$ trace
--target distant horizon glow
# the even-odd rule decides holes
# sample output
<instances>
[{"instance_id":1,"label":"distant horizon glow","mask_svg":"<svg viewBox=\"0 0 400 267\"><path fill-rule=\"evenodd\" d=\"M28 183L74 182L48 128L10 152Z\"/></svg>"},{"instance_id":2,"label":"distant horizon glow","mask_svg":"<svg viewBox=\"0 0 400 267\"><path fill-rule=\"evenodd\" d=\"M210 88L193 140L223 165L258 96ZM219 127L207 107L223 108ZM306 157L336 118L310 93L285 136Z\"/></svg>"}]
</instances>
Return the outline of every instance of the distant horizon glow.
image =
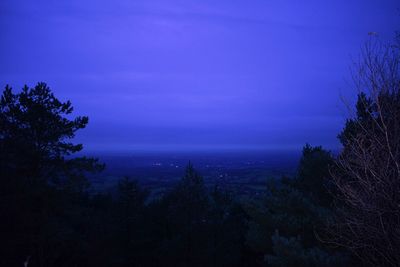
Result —
<instances>
[{"instance_id":1,"label":"distant horizon glow","mask_svg":"<svg viewBox=\"0 0 400 267\"><path fill-rule=\"evenodd\" d=\"M138 144L132 144L121 146L113 144L109 144L106 146L96 144L96 145L90 148L84 147L83 153L104 153L111 152L109 153L140 152L193 152L197 153L208 152L232 152L236 151L241 152L263 152L280 151L295 152L300 151L305 144L300 144L297 146L283 146L279 145L275 146L239 146L235 144L217 145L192 145L170 144L166 145Z\"/></svg>"},{"instance_id":2,"label":"distant horizon glow","mask_svg":"<svg viewBox=\"0 0 400 267\"><path fill-rule=\"evenodd\" d=\"M386 42L391 41L400 23L400 2L392 0L378 1L347 0L331 1L271 1L255 0L251 4L247 1L174 0L134 1L123 0L53 1L4 0L0 2L0 29L2 34L0 76L0 86L11 85L16 91L26 84L32 88L37 82L45 81L59 99L71 101L75 109L73 115L89 115L89 126L79 132L75 141L84 144L85 151L154 151L269 150L301 150L303 144L320 145L335 151L340 147L337 137L344 125L347 115L341 96L353 103L356 93L351 86L349 69L364 42L370 38L368 32L376 32L379 39Z\"/></svg>"}]
</instances>

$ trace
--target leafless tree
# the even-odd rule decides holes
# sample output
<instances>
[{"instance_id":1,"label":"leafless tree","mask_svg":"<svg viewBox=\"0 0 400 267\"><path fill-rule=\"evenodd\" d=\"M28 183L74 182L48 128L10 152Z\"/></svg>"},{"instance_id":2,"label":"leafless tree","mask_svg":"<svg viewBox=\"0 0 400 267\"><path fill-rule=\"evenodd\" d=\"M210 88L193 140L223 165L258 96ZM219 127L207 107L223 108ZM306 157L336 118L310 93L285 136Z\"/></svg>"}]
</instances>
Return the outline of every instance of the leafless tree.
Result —
<instances>
[{"instance_id":1,"label":"leafless tree","mask_svg":"<svg viewBox=\"0 0 400 267\"><path fill-rule=\"evenodd\" d=\"M363 47L360 58L355 65L353 76L359 95L355 113L347 122L343 131L339 136L343 149L337 160L337 166L332 171L332 181L335 186L335 192L337 211L334 219L329 226L330 242L347 248L360 258L364 264L372 266L400 266L400 65L400 35L398 34L394 45L384 45L375 36Z\"/></svg>"}]
</instances>

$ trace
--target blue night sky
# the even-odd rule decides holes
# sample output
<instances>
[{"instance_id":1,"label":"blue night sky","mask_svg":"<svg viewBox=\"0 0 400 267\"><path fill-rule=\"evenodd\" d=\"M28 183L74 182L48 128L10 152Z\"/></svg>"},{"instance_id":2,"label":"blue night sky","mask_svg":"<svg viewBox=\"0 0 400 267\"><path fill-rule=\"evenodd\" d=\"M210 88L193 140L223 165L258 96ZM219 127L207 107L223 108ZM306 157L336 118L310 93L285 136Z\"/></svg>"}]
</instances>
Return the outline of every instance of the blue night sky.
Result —
<instances>
[{"instance_id":1,"label":"blue night sky","mask_svg":"<svg viewBox=\"0 0 400 267\"><path fill-rule=\"evenodd\" d=\"M34 1L0 0L0 85L10 84L17 90L25 83L32 86L39 81L46 81L60 99L72 101L77 115L89 115L90 125L77 136L88 150L262 148L287 149L299 149L306 142L334 149L338 147L336 137L345 122L346 110L340 98L353 99L356 92L351 87L349 69L352 59L356 58L362 44L369 38L368 32L377 32L380 40L391 40L395 31L400 29L400 1L374 0L299 1L265 0L181 0L162 1L140 0L135 1L71 0L38 0Z\"/></svg>"}]
</instances>

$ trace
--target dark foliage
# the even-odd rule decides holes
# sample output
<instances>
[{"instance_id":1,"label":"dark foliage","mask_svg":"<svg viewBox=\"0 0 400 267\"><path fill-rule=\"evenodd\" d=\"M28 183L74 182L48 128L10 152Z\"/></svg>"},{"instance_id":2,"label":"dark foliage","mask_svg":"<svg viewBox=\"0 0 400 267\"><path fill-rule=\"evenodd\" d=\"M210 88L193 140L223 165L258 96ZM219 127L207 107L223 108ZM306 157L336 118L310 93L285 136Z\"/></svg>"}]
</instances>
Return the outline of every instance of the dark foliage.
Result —
<instances>
[{"instance_id":1,"label":"dark foliage","mask_svg":"<svg viewBox=\"0 0 400 267\"><path fill-rule=\"evenodd\" d=\"M72 120L68 118L73 110L70 101L62 102L57 99L45 83L39 83L33 88L24 87L20 93L14 94L10 86L6 86L0 101L0 146L1 150L0 169L2 184L6 183L12 188L27 185L34 187L41 187L50 185L72 191L83 192L88 185L84 177L84 172L101 170L102 166L94 159L82 157L66 158L82 149L82 145L69 142L75 135L76 131L85 128L88 122L88 117L77 117Z\"/></svg>"},{"instance_id":2,"label":"dark foliage","mask_svg":"<svg viewBox=\"0 0 400 267\"><path fill-rule=\"evenodd\" d=\"M387 46L377 42L368 42L362 52L361 60L356 66L355 82L359 92L355 114L347 122L339 138L343 146L343 150L338 159L332 181L336 187L336 203L337 207L335 220L330 226L330 241L348 249L358 256L365 266L399 266L400 262L400 128L400 36L394 46Z\"/></svg>"},{"instance_id":3,"label":"dark foliage","mask_svg":"<svg viewBox=\"0 0 400 267\"><path fill-rule=\"evenodd\" d=\"M252 218L250 230L248 236L248 243L263 256L265 265L270 266L343 266L346 261L346 255L321 243L317 237L318 232L323 230L326 221L331 217L332 211L330 207L331 201L328 190L327 182L330 164L334 163L331 154L320 147L313 147L305 145L298 169L298 175L293 178L284 178L280 181L270 181L266 198L262 204L258 203L247 208Z\"/></svg>"},{"instance_id":4,"label":"dark foliage","mask_svg":"<svg viewBox=\"0 0 400 267\"><path fill-rule=\"evenodd\" d=\"M7 86L2 95L0 105L0 140L1 154L0 158L1 182L0 192L1 232L1 245L0 266L21 266L25 263L29 266L246 266L246 257L249 253L244 245L244 238L246 231L246 215L229 193L217 187L211 191L205 187L202 178L189 163L181 181L161 199L148 203L147 194L136 182L126 177L120 181L115 194L89 194L86 174L100 171L103 167L96 159L73 156L82 149L82 145L70 142L77 132L88 124L88 117L78 117L71 119L72 103L58 100L44 82L32 88L24 87L21 92L15 93Z\"/></svg>"},{"instance_id":5,"label":"dark foliage","mask_svg":"<svg viewBox=\"0 0 400 267\"><path fill-rule=\"evenodd\" d=\"M87 200L84 193L88 185L85 173L101 170L103 166L94 159L82 157L69 157L82 149L82 145L69 142L74 136L76 131L85 127L88 122L88 117L69 118L73 110L70 102L60 102L52 93L45 83L39 83L33 88L24 87L20 93L13 93L12 89L7 85L0 99L0 194L1 198L0 209L2 217L1 226L1 234L2 238L0 263L4 266L21 265L22 260L30 259L31 264L42 266L61 265L70 265L78 256L81 252L81 247L86 246L83 242L76 244L76 237L82 234L82 221L78 218L86 211L82 204ZM65 255L60 251L69 251Z\"/></svg>"},{"instance_id":6,"label":"dark foliage","mask_svg":"<svg viewBox=\"0 0 400 267\"><path fill-rule=\"evenodd\" d=\"M99 171L104 167L95 159L76 156L73 154L82 150L82 145L70 142L77 132L88 124L88 117L71 118L72 109L71 102L60 102L43 82L33 88L24 87L20 93L14 93L8 85L3 93L0 104L0 179L0 213L2 217L0 224L0 266L23 266L24 262L29 266L262 266L342 266L355 264L346 252L322 242L317 236L324 231L326 223L332 221L335 215L333 194L338 194L337 185L329 177L335 160L331 153L320 147L305 145L296 176L268 182L264 200L238 200L233 193L217 185L211 189L205 186L202 177L189 162L181 180L161 197L156 199L148 199L149 194L136 181L126 177L121 179L115 191L109 193L88 191L89 184L85 175ZM340 137L345 147L343 155L351 155L352 150L346 149L354 142L350 139L360 131L359 125L370 125L369 117L374 111L374 103L366 96L360 95L362 104L357 119L350 120ZM394 125L398 122L388 121Z\"/></svg>"}]
</instances>

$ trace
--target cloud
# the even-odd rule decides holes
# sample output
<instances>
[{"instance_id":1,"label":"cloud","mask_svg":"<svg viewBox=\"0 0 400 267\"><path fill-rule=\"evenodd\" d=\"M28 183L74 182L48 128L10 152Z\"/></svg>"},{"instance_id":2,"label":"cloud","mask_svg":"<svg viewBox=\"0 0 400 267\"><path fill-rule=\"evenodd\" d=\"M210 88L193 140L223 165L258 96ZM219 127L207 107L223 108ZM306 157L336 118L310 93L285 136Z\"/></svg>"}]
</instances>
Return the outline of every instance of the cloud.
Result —
<instances>
[{"instance_id":1,"label":"cloud","mask_svg":"<svg viewBox=\"0 0 400 267\"><path fill-rule=\"evenodd\" d=\"M111 145L121 142L137 145L165 144L198 145L217 144L242 146L300 144L307 141L323 144L336 144L336 135L343 123L340 107L340 90L347 95L353 95L345 81L352 53L354 56L370 31L390 32L397 27L399 18L394 8L399 3L389 1L382 3L360 0L324 2L314 0L304 1L274 1L254 0L251 4L247 1L173 0L64 1L46 0L29 1L17 0L2 0L0 4L0 28L2 32L0 78L2 84L10 83L17 88L26 83L32 86L38 81L46 81L60 98L72 100L78 114L88 114L92 122L81 137L94 146L103 142Z\"/></svg>"}]
</instances>

